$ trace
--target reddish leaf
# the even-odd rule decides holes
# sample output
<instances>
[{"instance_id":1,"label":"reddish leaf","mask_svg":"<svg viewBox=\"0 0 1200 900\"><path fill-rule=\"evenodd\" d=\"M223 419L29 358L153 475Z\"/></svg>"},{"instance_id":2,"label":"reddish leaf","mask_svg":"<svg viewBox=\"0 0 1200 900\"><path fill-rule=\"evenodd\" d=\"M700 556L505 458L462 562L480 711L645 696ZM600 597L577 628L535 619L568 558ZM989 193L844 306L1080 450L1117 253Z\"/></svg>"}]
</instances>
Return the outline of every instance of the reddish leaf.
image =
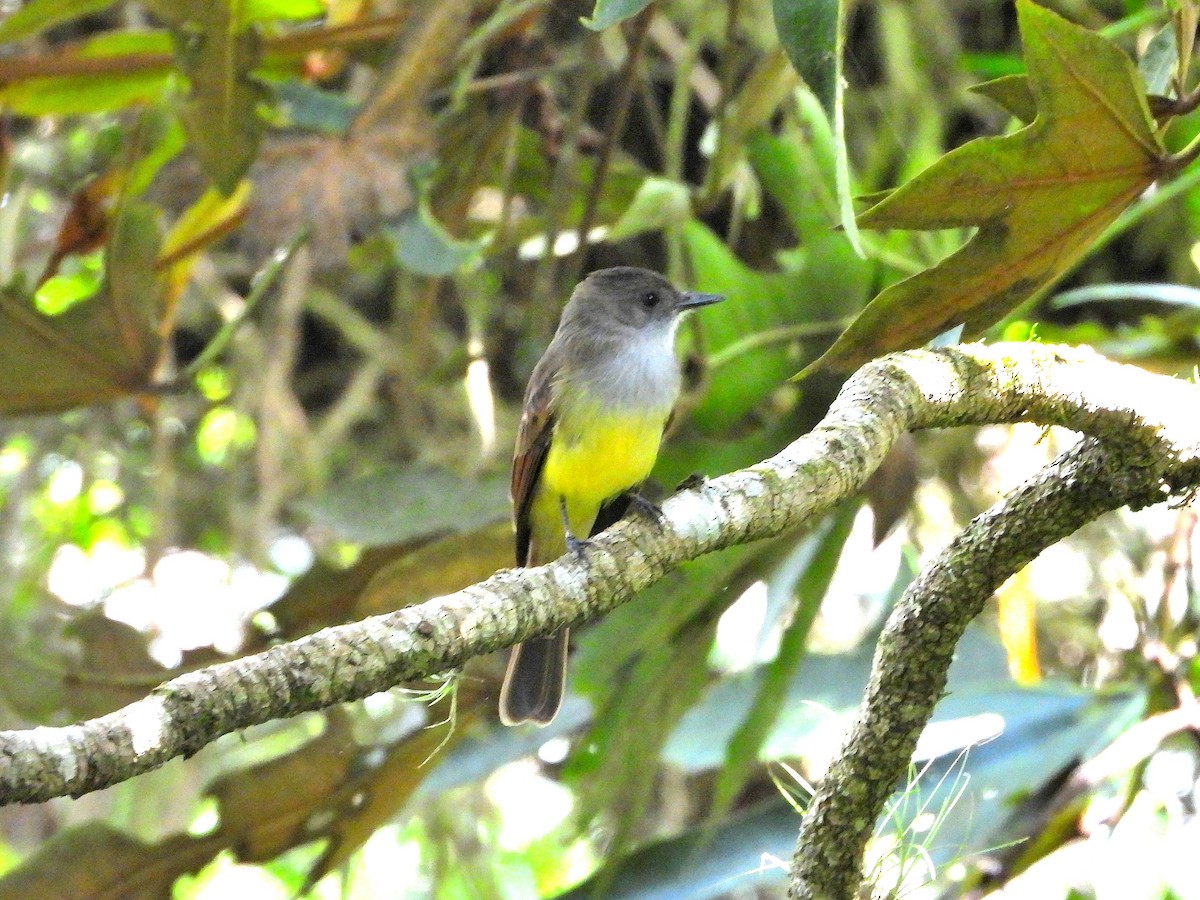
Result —
<instances>
[{"instance_id":1,"label":"reddish leaf","mask_svg":"<svg viewBox=\"0 0 1200 900\"><path fill-rule=\"evenodd\" d=\"M40 286L57 273L62 262L68 255L89 253L103 246L108 236L110 207L120 186L123 177L115 170L111 170L86 184L76 193L56 237L54 248L41 277L36 284Z\"/></svg>"}]
</instances>

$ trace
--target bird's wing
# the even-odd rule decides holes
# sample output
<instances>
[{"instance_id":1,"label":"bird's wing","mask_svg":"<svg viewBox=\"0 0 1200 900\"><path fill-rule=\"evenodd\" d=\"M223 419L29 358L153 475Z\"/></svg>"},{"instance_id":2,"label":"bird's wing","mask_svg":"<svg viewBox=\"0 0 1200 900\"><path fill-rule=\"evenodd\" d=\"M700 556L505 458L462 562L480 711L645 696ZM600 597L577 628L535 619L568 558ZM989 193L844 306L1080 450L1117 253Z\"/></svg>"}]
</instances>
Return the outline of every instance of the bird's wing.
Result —
<instances>
[{"instance_id":1,"label":"bird's wing","mask_svg":"<svg viewBox=\"0 0 1200 900\"><path fill-rule=\"evenodd\" d=\"M554 402L554 380L558 367L547 363L545 356L535 369L526 392L522 417L519 425L513 459L510 490L515 527L516 559L518 566L530 565L531 530L529 516L536 487L549 450L555 425Z\"/></svg>"}]
</instances>

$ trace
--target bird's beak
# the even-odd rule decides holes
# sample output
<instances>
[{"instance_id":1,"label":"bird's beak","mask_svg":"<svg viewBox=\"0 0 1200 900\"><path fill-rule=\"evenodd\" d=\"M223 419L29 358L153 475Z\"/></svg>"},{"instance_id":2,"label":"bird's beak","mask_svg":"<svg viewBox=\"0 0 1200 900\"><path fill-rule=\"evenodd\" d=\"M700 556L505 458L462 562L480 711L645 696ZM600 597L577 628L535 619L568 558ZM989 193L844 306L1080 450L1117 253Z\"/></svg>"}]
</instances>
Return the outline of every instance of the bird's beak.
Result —
<instances>
[{"instance_id":1,"label":"bird's beak","mask_svg":"<svg viewBox=\"0 0 1200 900\"><path fill-rule=\"evenodd\" d=\"M696 308L716 303L726 299L723 295L708 293L692 292L688 291L682 293L677 308L682 311Z\"/></svg>"}]
</instances>

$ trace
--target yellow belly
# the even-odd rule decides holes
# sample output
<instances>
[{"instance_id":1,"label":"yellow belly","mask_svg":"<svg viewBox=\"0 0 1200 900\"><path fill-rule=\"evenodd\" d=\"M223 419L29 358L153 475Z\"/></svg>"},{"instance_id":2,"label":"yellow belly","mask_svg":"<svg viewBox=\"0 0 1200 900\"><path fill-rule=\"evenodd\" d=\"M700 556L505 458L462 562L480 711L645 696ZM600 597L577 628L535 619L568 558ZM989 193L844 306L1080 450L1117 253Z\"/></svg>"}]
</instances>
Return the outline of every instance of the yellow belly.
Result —
<instances>
[{"instance_id":1,"label":"yellow belly","mask_svg":"<svg viewBox=\"0 0 1200 900\"><path fill-rule=\"evenodd\" d=\"M609 416L595 418L583 428L577 430L561 427L556 430L543 470L543 483L554 493L580 502L598 505L645 479L649 475L658 454L664 421L663 416Z\"/></svg>"},{"instance_id":2,"label":"yellow belly","mask_svg":"<svg viewBox=\"0 0 1200 900\"><path fill-rule=\"evenodd\" d=\"M565 503L572 532L576 537L587 538L602 503L645 480L653 467L658 453L667 413L653 411L642 415L593 415L575 420L565 417L560 421L553 437L530 512L538 558L544 561L561 554L564 549L561 503Z\"/></svg>"}]
</instances>

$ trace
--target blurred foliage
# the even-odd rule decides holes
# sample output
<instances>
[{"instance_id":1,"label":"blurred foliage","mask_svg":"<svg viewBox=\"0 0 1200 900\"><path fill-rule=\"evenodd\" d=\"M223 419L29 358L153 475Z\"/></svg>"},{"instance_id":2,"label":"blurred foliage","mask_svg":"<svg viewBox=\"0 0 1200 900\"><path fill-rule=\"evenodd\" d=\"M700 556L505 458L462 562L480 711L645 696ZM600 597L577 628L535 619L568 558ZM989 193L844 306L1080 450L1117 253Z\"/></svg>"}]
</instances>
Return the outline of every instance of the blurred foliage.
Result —
<instances>
[{"instance_id":1,"label":"blurred foliage","mask_svg":"<svg viewBox=\"0 0 1200 900\"><path fill-rule=\"evenodd\" d=\"M0 728L69 722L119 708L175 674L457 589L513 562L504 484L523 386L580 274L610 264L640 264L729 299L684 326L686 391L654 477L661 487L759 462L819 420L848 368L883 351L940 340L957 326L999 337L1077 342L1174 376L1194 371L1200 327L1200 215L1193 2L1004 3L999 0L733 0L219 0L205 3L30 0L0 20L0 584ZM918 567L962 524L1062 448L1059 432L1017 428L923 435L899 447L856 502L792 534L698 559L578 636L567 706L545 731L500 729L495 715L500 659L329 712L254 729L107 792L0 813L0 897L289 897L775 896L784 882L806 778L819 778L866 684L878 624ZM1011 879L1024 896L1060 896L1088 881L1133 896L1195 893L1194 873L1131 861L1194 837L1200 750L1189 711L1200 679L1194 513L1160 508L1098 521L1009 581L961 646L947 694L872 842L869 870L879 895L957 896ZM824 370L788 382L826 353Z\"/></svg>"}]
</instances>

